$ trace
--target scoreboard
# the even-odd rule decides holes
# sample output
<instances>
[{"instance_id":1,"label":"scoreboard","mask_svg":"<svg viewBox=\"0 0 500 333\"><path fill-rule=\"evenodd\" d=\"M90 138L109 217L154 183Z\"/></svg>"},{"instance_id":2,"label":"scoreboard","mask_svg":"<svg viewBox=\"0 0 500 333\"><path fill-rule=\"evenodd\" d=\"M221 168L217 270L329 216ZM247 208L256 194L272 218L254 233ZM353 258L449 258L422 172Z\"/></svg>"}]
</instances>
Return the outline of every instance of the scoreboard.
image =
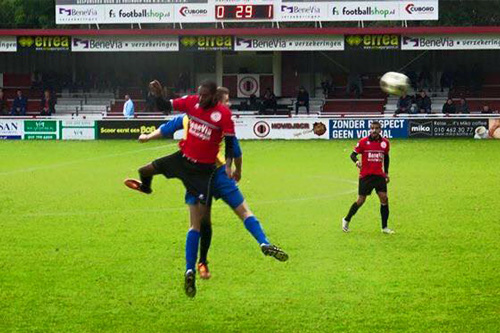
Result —
<instances>
[{"instance_id":1,"label":"scoreboard","mask_svg":"<svg viewBox=\"0 0 500 333\"><path fill-rule=\"evenodd\" d=\"M155 23L159 24L172 23L204 23L227 22L299 22L322 21L378 21L411 20L438 20L438 0L398 0L394 1L380 0L369 1L303 0L56 0L56 24L107 24Z\"/></svg>"}]
</instances>

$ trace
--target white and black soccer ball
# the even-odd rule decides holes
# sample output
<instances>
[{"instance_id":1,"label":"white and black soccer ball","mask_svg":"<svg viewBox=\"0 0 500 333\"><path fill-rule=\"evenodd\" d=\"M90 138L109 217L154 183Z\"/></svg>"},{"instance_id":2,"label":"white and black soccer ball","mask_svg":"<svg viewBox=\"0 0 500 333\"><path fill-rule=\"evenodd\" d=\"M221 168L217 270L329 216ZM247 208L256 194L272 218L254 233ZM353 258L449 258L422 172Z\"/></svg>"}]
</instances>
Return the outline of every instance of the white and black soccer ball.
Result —
<instances>
[{"instance_id":1,"label":"white and black soccer ball","mask_svg":"<svg viewBox=\"0 0 500 333\"><path fill-rule=\"evenodd\" d=\"M410 82L409 78L405 75L400 73L394 72L387 72L381 77L380 82L380 86L382 90L388 94L392 95L401 96L407 93L410 88Z\"/></svg>"}]
</instances>

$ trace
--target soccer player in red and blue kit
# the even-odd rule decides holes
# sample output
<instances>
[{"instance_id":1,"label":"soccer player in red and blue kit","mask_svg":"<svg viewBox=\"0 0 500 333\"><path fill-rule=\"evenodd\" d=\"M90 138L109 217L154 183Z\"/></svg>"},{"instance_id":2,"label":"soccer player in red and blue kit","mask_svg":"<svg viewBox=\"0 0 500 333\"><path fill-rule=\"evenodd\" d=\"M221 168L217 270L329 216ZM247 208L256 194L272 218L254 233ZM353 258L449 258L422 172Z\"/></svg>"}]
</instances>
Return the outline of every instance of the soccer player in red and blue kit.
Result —
<instances>
[{"instance_id":1,"label":"soccer player in red and blue kit","mask_svg":"<svg viewBox=\"0 0 500 333\"><path fill-rule=\"evenodd\" d=\"M199 87L198 95L187 96L173 100L161 99L163 111L169 111L173 109L185 112L189 118L189 128L185 139L179 142L180 150L174 154L160 158L140 168L139 172L141 180L128 179L124 182L128 187L148 194L152 193L151 185L153 176L162 174L168 178L177 178L182 181L188 193L199 200L196 204L189 205L190 217L190 228L187 234L186 245L186 269L184 286L186 294L190 297L194 297L196 293L195 280L195 269L200 236L200 228L202 220L209 210L207 205L210 201L210 192L211 184L216 168L215 164L223 136L225 138L226 172L231 178L231 169L234 152L234 124L231 118L232 114L228 108L217 101L216 95L217 87L214 82L206 81ZM161 84L157 81L153 81L150 85L156 96L161 96Z\"/></svg>"},{"instance_id":2,"label":"soccer player in red and blue kit","mask_svg":"<svg viewBox=\"0 0 500 333\"><path fill-rule=\"evenodd\" d=\"M353 216L364 203L367 197L374 189L379 197L381 205L380 210L382 222L382 232L386 234L394 234L393 230L387 227L389 215L389 209L387 193L387 183L389 183L389 155L390 145L389 141L381 136L381 124L377 121L372 121L370 128L371 128L370 135L364 138L359 141L350 157L360 170L358 194L358 199L352 205L347 215L342 221L342 228L344 232L350 232L349 225ZM362 155L362 159L360 162L357 157L358 153Z\"/></svg>"}]
</instances>

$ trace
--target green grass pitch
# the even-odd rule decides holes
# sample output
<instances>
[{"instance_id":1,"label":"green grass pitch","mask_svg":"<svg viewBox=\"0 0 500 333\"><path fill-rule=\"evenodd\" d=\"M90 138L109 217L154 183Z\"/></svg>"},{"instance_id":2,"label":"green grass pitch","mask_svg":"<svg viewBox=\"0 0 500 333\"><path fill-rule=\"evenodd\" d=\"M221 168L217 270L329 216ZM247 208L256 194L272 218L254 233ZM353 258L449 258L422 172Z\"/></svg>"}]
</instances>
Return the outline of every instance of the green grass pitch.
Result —
<instances>
[{"instance_id":1,"label":"green grass pitch","mask_svg":"<svg viewBox=\"0 0 500 333\"><path fill-rule=\"evenodd\" d=\"M0 332L20 331L55 332L198 332L202 331L225 332L257 331L261 332L404 331L498 332L500 328L500 143L492 141L453 140L392 140L389 226L398 233L391 236L381 234L378 198L371 196L352 221L352 234L343 234L339 223L356 197L357 172L349 157L354 141L260 142L243 142L244 168L240 187L271 240L289 252L290 261L282 263L262 255L255 241L224 202L216 202L213 209L214 236L209 259L213 277L208 281L198 280L198 293L195 299L188 299L183 293L184 243L188 225L182 185L179 181L156 177L153 182L154 194L149 196L128 190L122 183L124 178L135 175L139 166L176 150L175 142L165 141L141 145L131 141L57 142L0 142Z\"/></svg>"}]
</instances>

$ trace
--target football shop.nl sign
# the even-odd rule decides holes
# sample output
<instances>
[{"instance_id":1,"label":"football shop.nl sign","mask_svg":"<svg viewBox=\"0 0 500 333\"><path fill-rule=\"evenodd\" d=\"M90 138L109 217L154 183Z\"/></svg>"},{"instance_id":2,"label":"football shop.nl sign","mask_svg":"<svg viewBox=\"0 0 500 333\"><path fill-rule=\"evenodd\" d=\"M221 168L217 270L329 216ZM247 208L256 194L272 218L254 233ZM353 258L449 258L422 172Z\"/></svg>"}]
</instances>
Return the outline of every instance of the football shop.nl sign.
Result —
<instances>
[{"instance_id":1,"label":"football shop.nl sign","mask_svg":"<svg viewBox=\"0 0 500 333\"><path fill-rule=\"evenodd\" d=\"M329 123L330 131L329 139L359 139L369 135L371 123L376 120L381 123L382 131L381 136L388 138L408 138L408 121L404 119L330 119Z\"/></svg>"},{"instance_id":2,"label":"football shop.nl sign","mask_svg":"<svg viewBox=\"0 0 500 333\"><path fill-rule=\"evenodd\" d=\"M257 1L237 0L101 0L56 0L56 24L92 24L171 23L204 23L227 22L301 22L324 21L366 21L437 20L439 15L438 0L417 1L384 1L380 0L366 1L287 0L261 0Z\"/></svg>"}]
</instances>

